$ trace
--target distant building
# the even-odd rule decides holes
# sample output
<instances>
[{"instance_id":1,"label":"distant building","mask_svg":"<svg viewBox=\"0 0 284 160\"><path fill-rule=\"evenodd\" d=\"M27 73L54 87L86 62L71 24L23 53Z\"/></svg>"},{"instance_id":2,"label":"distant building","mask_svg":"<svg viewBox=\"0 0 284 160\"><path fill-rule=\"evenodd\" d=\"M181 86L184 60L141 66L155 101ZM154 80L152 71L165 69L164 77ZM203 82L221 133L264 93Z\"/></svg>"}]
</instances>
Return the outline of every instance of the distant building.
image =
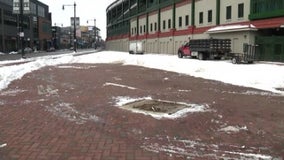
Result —
<instances>
[{"instance_id":1,"label":"distant building","mask_svg":"<svg viewBox=\"0 0 284 160\"><path fill-rule=\"evenodd\" d=\"M96 27L92 26L79 26L76 32L77 42L77 47L80 48L94 48L98 46L102 42L100 34L100 29ZM74 33L73 26L63 27L54 26L52 27L53 33L53 43L55 48L58 49L62 49L69 48L73 47L74 35ZM58 46L58 48L55 47Z\"/></svg>"},{"instance_id":2,"label":"distant building","mask_svg":"<svg viewBox=\"0 0 284 160\"><path fill-rule=\"evenodd\" d=\"M255 44L259 45L258 59L270 61L284 61L284 0L192 0L118 0L107 6L107 49L122 51L128 51L128 46L131 41L142 41L145 52L152 53L176 54L179 46L185 43L189 38L193 39L208 38L230 38L232 42L232 52L237 53L243 53L243 43Z\"/></svg>"},{"instance_id":3,"label":"distant building","mask_svg":"<svg viewBox=\"0 0 284 160\"><path fill-rule=\"evenodd\" d=\"M40 50L46 50L51 44L52 33L51 30L51 13L49 13L49 7L46 5L36 0L30 0L30 14L25 14L23 19L24 23L24 35L25 47L29 47ZM19 43L20 19L18 14L13 14L13 0L0 0L0 52L6 52L15 51L20 48Z\"/></svg>"}]
</instances>

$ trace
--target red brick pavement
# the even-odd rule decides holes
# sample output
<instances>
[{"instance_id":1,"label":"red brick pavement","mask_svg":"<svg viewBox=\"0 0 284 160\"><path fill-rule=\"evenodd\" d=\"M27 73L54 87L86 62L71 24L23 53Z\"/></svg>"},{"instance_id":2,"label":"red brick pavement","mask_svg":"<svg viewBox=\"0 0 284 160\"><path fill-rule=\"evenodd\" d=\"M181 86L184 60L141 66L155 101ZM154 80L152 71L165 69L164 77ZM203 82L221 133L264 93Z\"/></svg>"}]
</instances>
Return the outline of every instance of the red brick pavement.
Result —
<instances>
[{"instance_id":1,"label":"red brick pavement","mask_svg":"<svg viewBox=\"0 0 284 160\"><path fill-rule=\"evenodd\" d=\"M0 144L8 143L6 147L0 148L0 160L109 160L152 160L205 159L217 159L212 156L201 156L214 153L204 146L196 150L186 147L189 151L177 153L175 149L169 151L151 152L147 146L152 145L159 147L166 145L170 146L178 145L177 140L193 140L207 144L220 144L219 149L229 150L234 148L228 144L251 146L250 150L256 146L267 148L259 153L277 156L282 155L284 146L283 125L276 123L284 114L283 107L284 101L283 97L271 96L232 94L234 92L243 93L249 89L229 85L217 82L204 80L174 73L131 66L97 64L93 65L83 65L77 64L70 68L65 66L61 67L47 67L26 75L20 80L15 81L6 89L0 92ZM196 113L186 117L173 120L164 119L160 120L147 116L120 109L115 104L115 97L126 96L135 98L151 96L153 98L190 103L205 104L210 104L212 112ZM221 133L217 130L226 123L233 125L245 125L249 127L249 131L232 134ZM136 90L113 86L105 86L106 82L126 85L136 87ZM267 105L271 106L269 110L264 109ZM213 121L225 121L220 124ZM216 153L217 157L224 153Z\"/></svg>"}]
</instances>

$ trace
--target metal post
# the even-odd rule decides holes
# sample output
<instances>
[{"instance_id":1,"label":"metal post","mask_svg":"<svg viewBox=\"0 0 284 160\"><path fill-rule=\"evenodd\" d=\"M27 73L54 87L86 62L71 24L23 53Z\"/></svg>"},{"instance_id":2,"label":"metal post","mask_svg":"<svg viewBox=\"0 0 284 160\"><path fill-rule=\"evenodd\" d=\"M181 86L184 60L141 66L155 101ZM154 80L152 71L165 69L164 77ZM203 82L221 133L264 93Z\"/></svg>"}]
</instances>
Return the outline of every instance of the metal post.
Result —
<instances>
[{"instance_id":1,"label":"metal post","mask_svg":"<svg viewBox=\"0 0 284 160\"><path fill-rule=\"evenodd\" d=\"M20 34L19 34L21 41L21 52L22 58L27 58L25 57L24 48L24 32L23 17L24 19L23 12L23 6L24 8L23 4L23 0L20 0L20 16L21 22L20 27L21 25L20 29L21 27L20 32Z\"/></svg>"},{"instance_id":2,"label":"metal post","mask_svg":"<svg viewBox=\"0 0 284 160\"><path fill-rule=\"evenodd\" d=\"M76 32L76 4L74 1L74 52L78 51L77 50L77 46L76 43L77 45Z\"/></svg>"},{"instance_id":3,"label":"metal post","mask_svg":"<svg viewBox=\"0 0 284 160\"><path fill-rule=\"evenodd\" d=\"M95 49L97 48L97 32L96 23L96 19L94 19L94 37Z\"/></svg>"}]
</instances>

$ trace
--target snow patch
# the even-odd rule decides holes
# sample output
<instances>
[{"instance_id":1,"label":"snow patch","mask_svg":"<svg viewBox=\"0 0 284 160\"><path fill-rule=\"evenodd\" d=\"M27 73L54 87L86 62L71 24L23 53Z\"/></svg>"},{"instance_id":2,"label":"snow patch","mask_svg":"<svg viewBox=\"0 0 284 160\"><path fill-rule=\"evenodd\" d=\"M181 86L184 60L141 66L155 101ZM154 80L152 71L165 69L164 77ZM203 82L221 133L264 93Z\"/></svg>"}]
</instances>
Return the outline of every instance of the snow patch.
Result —
<instances>
[{"instance_id":1,"label":"snow patch","mask_svg":"<svg viewBox=\"0 0 284 160\"><path fill-rule=\"evenodd\" d=\"M15 96L19 93L27 92L25 91L27 90L13 89L14 90L11 89L0 93L0 96Z\"/></svg>"},{"instance_id":2,"label":"snow patch","mask_svg":"<svg viewBox=\"0 0 284 160\"><path fill-rule=\"evenodd\" d=\"M5 143L3 144L2 145L1 143L0 148L3 148L7 146L7 144Z\"/></svg>"},{"instance_id":3,"label":"snow patch","mask_svg":"<svg viewBox=\"0 0 284 160\"><path fill-rule=\"evenodd\" d=\"M73 122L75 122L78 124L83 124L87 122L88 121L98 122L102 120L98 117L99 116L88 114L90 113L82 113L77 110L73 107L73 104L67 103L62 102L62 103L53 104L53 105L45 107L47 111L48 111L55 115Z\"/></svg>"},{"instance_id":4,"label":"snow patch","mask_svg":"<svg viewBox=\"0 0 284 160\"><path fill-rule=\"evenodd\" d=\"M125 85L114 83L107 82L102 86L114 86L118 87L125 88L132 90L136 90L137 88Z\"/></svg>"},{"instance_id":5,"label":"snow patch","mask_svg":"<svg viewBox=\"0 0 284 160\"><path fill-rule=\"evenodd\" d=\"M129 97L120 96L112 98L114 99L116 104L115 105L120 107L126 104L141 100L145 99L148 100L152 100L152 98L150 97L133 98Z\"/></svg>"},{"instance_id":6,"label":"snow patch","mask_svg":"<svg viewBox=\"0 0 284 160\"><path fill-rule=\"evenodd\" d=\"M219 129L220 132L232 133L236 133L241 131L242 130L246 130L247 131L248 130L246 126L241 127L237 126L229 126Z\"/></svg>"},{"instance_id":7,"label":"snow patch","mask_svg":"<svg viewBox=\"0 0 284 160\"><path fill-rule=\"evenodd\" d=\"M156 153L163 152L169 155L173 155L177 157L185 156L189 159L228 159L233 160L231 159L237 160L241 159L254 160L260 160L258 159L267 160L271 160L274 158L269 155L261 154L262 150L256 147L245 147L236 145L224 144L211 144L203 142L199 140L193 141L195 140L191 140L172 138L168 136L164 137L158 135L155 137L145 137L143 145L140 147L148 151ZM234 151L228 151L228 147L229 148Z\"/></svg>"},{"instance_id":8,"label":"snow patch","mask_svg":"<svg viewBox=\"0 0 284 160\"><path fill-rule=\"evenodd\" d=\"M75 66L63 65L59 65L61 66L57 66L57 68L64 69L75 69L82 70L94 68L97 66L84 66L86 67L82 66Z\"/></svg>"}]
</instances>

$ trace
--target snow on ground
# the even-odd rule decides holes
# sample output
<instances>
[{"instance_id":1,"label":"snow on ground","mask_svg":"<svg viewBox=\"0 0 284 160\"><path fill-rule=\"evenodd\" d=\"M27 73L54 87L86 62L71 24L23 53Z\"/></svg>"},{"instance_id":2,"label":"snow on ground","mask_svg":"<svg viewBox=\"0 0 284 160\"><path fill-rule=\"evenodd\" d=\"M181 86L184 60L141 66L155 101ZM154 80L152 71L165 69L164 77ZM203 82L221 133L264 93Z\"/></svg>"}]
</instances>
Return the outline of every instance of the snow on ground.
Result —
<instances>
[{"instance_id":1,"label":"snow on ground","mask_svg":"<svg viewBox=\"0 0 284 160\"><path fill-rule=\"evenodd\" d=\"M261 154L260 150L266 150L265 148L259 149L262 147L254 147L242 146L226 144L212 144L204 142L198 139L194 140L180 139L176 137L172 137L159 135L152 137L145 137L143 140L143 144L141 148L155 153L164 152L171 156L173 154L177 154L181 156L185 156L189 159L213 159L236 160L272 160L273 158L269 155ZM164 141L169 141L165 144ZM274 158L276 159L278 160L278 158Z\"/></svg>"},{"instance_id":2,"label":"snow on ground","mask_svg":"<svg viewBox=\"0 0 284 160\"><path fill-rule=\"evenodd\" d=\"M245 64L235 65L228 61L202 61L194 59L181 59L174 55L153 54L137 55L130 55L125 52L104 51L102 52L78 56L73 56L73 55L82 53L82 52L52 56L48 56L10 61L4 61L0 62L0 90L5 88L14 80L19 79L27 73L34 71L46 66L54 66L62 64L79 63L121 63L125 65L134 65L170 71L202 78L207 79L215 80L235 85L249 87L284 95L284 91L279 90L279 88L284 88L284 65L268 64ZM17 63L16 65L11 65L7 66L7 64L12 64Z\"/></svg>"},{"instance_id":3,"label":"snow on ground","mask_svg":"<svg viewBox=\"0 0 284 160\"><path fill-rule=\"evenodd\" d=\"M284 88L284 65L268 64L257 64L245 65L247 64L236 65L232 64L228 61L201 61L193 59L180 59L175 55L150 54L140 55L130 55L125 52L106 51L87 55L73 56L77 54L82 54L82 52L67 54L24 59L9 61L0 61L0 91L8 87L11 82L15 80L20 79L26 74L46 66L57 66L62 69L90 69L71 65L75 63L88 63L92 64L101 63L120 63L124 65L134 65L170 71L202 78L215 80L236 85L254 88L264 90L257 93L253 90L238 94L258 94L266 96L271 94L265 93L268 91L284 96L284 90L277 90L277 88ZM272 159L270 155L254 154L259 152L257 147L237 146L238 147L222 144L209 144L200 140L192 140L176 139L175 137L158 137L146 137L141 148L154 152L165 152L169 154L176 154L190 158L199 157L204 158L217 157L219 159L233 159L230 157L239 157L242 159L249 159L253 160L262 159ZM53 102L50 106L45 106L46 110L56 115L74 122L81 124L91 121L98 122L103 120L95 115L79 112L74 106L74 104L67 103L63 101ZM48 96L58 96L56 88L52 86L38 86L38 94L42 94ZM247 126L235 126L225 125L217 131L232 134L243 130L247 130ZM135 101L139 99L151 99L151 97L136 98L126 97L114 97L118 106ZM105 82L104 87L112 86L132 89L136 89L126 84L120 84ZM13 95L19 92L26 92L22 90L0 92L0 95ZM163 138L168 138L168 143L164 145ZM7 144L0 144L0 148L5 147ZM183 92L190 92L190 90L179 90ZM32 103L27 100L23 103ZM43 98L37 101L44 101ZM0 104L5 103L0 100ZM221 155L216 155L216 153L221 153ZM95 65L89 68L95 68ZM246 147L246 151L242 150ZM179 113L184 115L184 112Z\"/></svg>"}]
</instances>

